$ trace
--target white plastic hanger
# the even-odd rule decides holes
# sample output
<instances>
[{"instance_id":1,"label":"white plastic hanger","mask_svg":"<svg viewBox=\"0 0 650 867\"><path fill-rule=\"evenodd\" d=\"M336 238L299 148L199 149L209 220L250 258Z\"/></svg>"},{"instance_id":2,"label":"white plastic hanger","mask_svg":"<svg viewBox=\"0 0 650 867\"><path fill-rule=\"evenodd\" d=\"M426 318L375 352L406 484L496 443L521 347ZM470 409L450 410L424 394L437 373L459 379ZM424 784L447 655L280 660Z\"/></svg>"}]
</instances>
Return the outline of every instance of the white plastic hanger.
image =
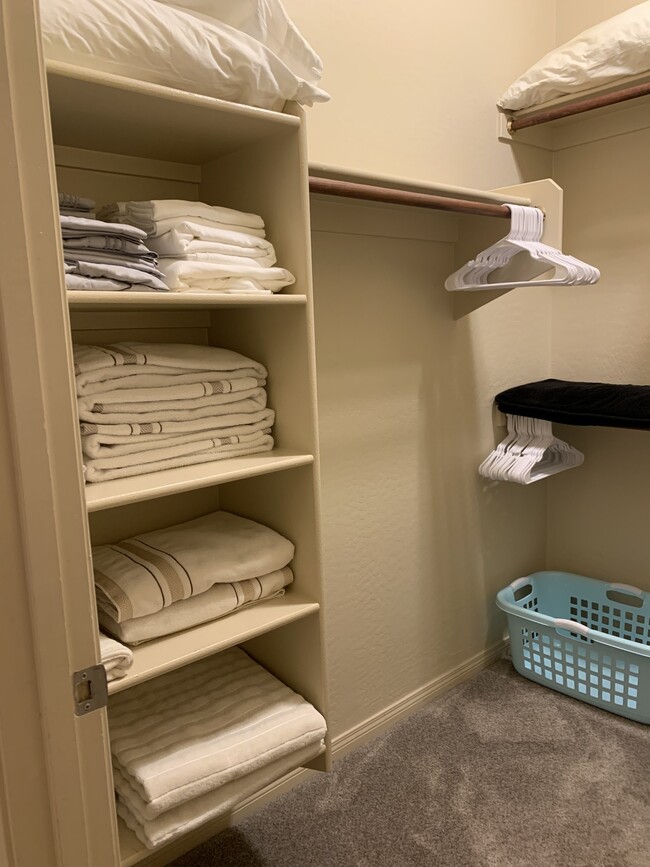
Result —
<instances>
[{"instance_id":1,"label":"white plastic hanger","mask_svg":"<svg viewBox=\"0 0 650 867\"><path fill-rule=\"evenodd\" d=\"M480 476L494 480L507 481L527 485L555 474L581 465L584 460L583 454L563 441L553 436L552 422L507 414L508 435L488 456L479 467Z\"/></svg>"},{"instance_id":2,"label":"white plastic hanger","mask_svg":"<svg viewBox=\"0 0 650 867\"><path fill-rule=\"evenodd\" d=\"M448 291L477 291L489 289L508 289L522 286L545 285L583 285L596 283L601 273L594 267L562 252L542 242L544 216L540 209L531 207L510 204L511 218L510 232L505 237L478 254L475 258L447 278L445 286ZM553 269L552 276L517 281L492 279L496 272L523 252L536 262Z\"/></svg>"}]
</instances>

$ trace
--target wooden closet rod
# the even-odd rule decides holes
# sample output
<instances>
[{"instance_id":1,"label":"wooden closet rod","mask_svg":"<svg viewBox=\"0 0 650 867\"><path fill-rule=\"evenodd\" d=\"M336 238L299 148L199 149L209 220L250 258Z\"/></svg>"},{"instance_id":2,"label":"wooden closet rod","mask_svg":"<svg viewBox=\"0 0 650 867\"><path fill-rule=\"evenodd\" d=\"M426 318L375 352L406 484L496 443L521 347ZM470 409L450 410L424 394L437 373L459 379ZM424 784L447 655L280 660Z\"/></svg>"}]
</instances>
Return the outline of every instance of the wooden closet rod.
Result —
<instances>
[{"instance_id":1,"label":"wooden closet rod","mask_svg":"<svg viewBox=\"0 0 650 867\"><path fill-rule=\"evenodd\" d=\"M425 208L468 214L506 218L510 219L510 211L505 205L453 198L423 193L382 187L310 176L309 181L310 192L343 197Z\"/></svg>"},{"instance_id":2,"label":"wooden closet rod","mask_svg":"<svg viewBox=\"0 0 650 867\"><path fill-rule=\"evenodd\" d=\"M650 81L642 84L630 86L619 90L597 96L586 97L568 104L558 106L551 108L534 111L521 118L511 117L508 121L508 130L511 134L516 131L562 118L590 111L595 109L612 105L650 94Z\"/></svg>"}]
</instances>

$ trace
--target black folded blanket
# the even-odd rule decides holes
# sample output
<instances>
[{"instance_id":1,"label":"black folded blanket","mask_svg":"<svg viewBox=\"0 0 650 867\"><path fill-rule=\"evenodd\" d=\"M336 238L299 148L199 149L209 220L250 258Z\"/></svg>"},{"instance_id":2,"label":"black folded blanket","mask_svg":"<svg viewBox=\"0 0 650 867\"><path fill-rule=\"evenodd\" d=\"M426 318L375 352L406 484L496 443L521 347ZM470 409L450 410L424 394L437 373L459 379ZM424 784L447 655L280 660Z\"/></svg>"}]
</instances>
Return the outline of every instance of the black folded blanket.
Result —
<instances>
[{"instance_id":1,"label":"black folded blanket","mask_svg":"<svg viewBox=\"0 0 650 867\"><path fill-rule=\"evenodd\" d=\"M504 413L572 425L601 426L650 430L650 385L623 385L547 379L510 388L497 395L495 399L498 407Z\"/></svg>"}]
</instances>

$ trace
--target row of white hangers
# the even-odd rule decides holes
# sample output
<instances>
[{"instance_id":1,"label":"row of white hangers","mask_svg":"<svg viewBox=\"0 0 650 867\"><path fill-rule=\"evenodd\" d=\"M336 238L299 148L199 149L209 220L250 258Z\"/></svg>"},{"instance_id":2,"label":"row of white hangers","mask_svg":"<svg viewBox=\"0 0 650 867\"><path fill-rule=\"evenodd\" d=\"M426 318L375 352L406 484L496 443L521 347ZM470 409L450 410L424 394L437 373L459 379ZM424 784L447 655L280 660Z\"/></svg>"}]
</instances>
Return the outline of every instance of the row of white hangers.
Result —
<instances>
[{"instance_id":1,"label":"row of white hangers","mask_svg":"<svg viewBox=\"0 0 650 867\"><path fill-rule=\"evenodd\" d=\"M524 286L547 285L582 285L596 283L601 276L598 269L576 258L563 253L541 241L544 225L544 214L539 208L508 204L511 214L511 225L508 235L479 254L447 279L444 287L450 291L470 291L508 289ZM516 257L525 254L543 269L543 274L534 279L513 281L499 281L497 271L507 265ZM551 268L552 274L546 274Z\"/></svg>"},{"instance_id":2,"label":"row of white hangers","mask_svg":"<svg viewBox=\"0 0 650 867\"><path fill-rule=\"evenodd\" d=\"M527 485L555 474L582 465L585 455L553 435L552 422L507 414L508 435L490 454L479 467L479 474L486 478L499 481L508 481Z\"/></svg>"}]
</instances>

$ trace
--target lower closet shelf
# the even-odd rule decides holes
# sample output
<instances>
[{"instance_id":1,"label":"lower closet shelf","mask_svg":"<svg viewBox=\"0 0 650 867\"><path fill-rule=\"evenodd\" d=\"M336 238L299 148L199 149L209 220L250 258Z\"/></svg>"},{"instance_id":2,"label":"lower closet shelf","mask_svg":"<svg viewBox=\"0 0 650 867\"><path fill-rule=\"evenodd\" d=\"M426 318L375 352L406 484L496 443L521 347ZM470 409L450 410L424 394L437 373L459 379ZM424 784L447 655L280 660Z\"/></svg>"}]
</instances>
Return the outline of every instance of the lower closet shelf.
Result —
<instances>
[{"instance_id":1,"label":"lower closet shelf","mask_svg":"<svg viewBox=\"0 0 650 867\"><path fill-rule=\"evenodd\" d=\"M217 833L228 825L226 816L213 820L205 826L189 833L183 842L177 841L157 850L149 850L126 825L121 818L117 818L121 867L131 867L148 858L153 858L156 865L166 863L169 858L175 857L188 848L187 844L197 845L208 837ZM263 789L254 796L243 801L240 808L245 806L267 791L272 791L278 781ZM315 749L311 761L326 751L325 746ZM297 765L295 770L299 770L304 765ZM157 853L159 860L155 857Z\"/></svg>"},{"instance_id":2,"label":"lower closet shelf","mask_svg":"<svg viewBox=\"0 0 650 867\"><path fill-rule=\"evenodd\" d=\"M274 449L273 451L257 455L238 457L166 470L115 480L85 484L86 508L91 512L155 498L263 474L306 465L313 463L313 456L284 449Z\"/></svg>"},{"instance_id":3,"label":"lower closet shelf","mask_svg":"<svg viewBox=\"0 0 650 867\"><path fill-rule=\"evenodd\" d=\"M266 601L233 613L217 620L177 633L149 641L141 645L133 647L134 661L127 676L109 683L108 690L110 695L180 667L312 614L319 610L319 604L298 593L291 591L284 596Z\"/></svg>"}]
</instances>

